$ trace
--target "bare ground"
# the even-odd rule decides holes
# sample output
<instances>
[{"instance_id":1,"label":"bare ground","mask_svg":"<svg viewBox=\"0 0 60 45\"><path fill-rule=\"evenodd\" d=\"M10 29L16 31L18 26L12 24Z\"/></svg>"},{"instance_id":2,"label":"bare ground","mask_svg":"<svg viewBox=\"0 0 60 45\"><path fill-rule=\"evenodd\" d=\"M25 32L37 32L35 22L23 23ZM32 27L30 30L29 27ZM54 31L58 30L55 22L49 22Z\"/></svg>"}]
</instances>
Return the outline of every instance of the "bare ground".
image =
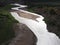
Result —
<instances>
[{"instance_id":1,"label":"bare ground","mask_svg":"<svg viewBox=\"0 0 60 45\"><path fill-rule=\"evenodd\" d=\"M32 14L31 14L19 11L13 11L15 12L20 16L25 18L30 19L37 21L37 20L35 19L40 17Z\"/></svg>"},{"instance_id":2,"label":"bare ground","mask_svg":"<svg viewBox=\"0 0 60 45\"><path fill-rule=\"evenodd\" d=\"M18 24L14 24L13 28L15 32L15 36L11 42L10 41L9 45L36 45L37 38L36 37L32 31L25 25L21 23L16 23Z\"/></svg>"}]
</instances>

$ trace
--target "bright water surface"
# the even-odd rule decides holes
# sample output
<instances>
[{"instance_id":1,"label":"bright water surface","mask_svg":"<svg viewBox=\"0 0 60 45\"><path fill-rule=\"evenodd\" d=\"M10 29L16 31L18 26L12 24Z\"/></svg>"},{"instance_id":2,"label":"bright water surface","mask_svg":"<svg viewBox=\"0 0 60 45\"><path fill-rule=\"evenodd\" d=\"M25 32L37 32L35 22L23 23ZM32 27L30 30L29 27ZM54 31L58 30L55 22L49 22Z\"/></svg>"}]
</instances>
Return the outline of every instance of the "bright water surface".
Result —
<instances>
[{"instance_id":1,"label":"bright water surface","mask_svg":"<svg viewBox=\"0 0 60 45\"><path fill-rule=\"evenodd\" d=\"M53 33L48 32L46 23L43 21L44 17L40 15L33 13L23 10L17 9L20 8L24 8L22 7L18 4L13 4L15 5L19 5L21 7L15 7L11 9L16 10L23 12L35 15L40 17L41 18L36 18L37 21L34 20L21 17L15 12L10 12L15 19L19 21L19 22L24 24L31 29L31 30L36 36L38 40L36 44L37 45L60 45L60 40L57 35L56 35Z\"/></svg>"}]
</instances>

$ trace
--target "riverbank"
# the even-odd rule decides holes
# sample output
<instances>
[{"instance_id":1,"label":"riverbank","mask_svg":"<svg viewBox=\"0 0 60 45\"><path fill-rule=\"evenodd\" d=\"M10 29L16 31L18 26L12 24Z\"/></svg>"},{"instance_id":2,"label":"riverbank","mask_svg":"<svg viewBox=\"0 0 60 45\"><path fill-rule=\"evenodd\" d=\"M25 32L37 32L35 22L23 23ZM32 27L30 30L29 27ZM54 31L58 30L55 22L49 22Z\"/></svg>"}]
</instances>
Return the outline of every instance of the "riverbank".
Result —
<instances>
[{"instance_id":1,"label":"riverbank","mask_svg":"<svg viewBox=\"0 0 60 45\"><path fill-rule=\"evenodd\" d=\"M48 31L51 32L55 33L56 35L60 37L60 6L55 6L57 5L53 6L49 6L45 5L47 6L40 5L36 5L34 6L30 6L32 7L28 8L28 11L37 13L43 16L44 17L45 17L44 21L46 22Z\"/></svg>"},{"instance_id":2,"label":"riverbank","mask_svg":"<svg viewBox=\"0 0 60 45\"><path fill-rule=\"evenodd\" d=\"M0 45L4 45L2 44L7 45L8 42L9 44L9 42L15 35L13 28L14 23L15 23L19 22L15 20L11 15L9 11L12 6L8 5L7 5L3 7L0 7Z\"/></svg>"}]
</instances>

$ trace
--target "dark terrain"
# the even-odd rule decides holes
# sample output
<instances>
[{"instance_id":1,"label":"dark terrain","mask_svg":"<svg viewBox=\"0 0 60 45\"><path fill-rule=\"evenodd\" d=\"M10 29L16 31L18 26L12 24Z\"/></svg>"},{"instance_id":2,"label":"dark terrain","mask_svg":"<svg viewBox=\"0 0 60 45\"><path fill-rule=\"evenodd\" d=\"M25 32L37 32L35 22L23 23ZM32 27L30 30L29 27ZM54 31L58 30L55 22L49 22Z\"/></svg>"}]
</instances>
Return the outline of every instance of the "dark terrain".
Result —
<instances>
[{"instance_id":1,"label":"dark terrain","mask_svg":"<svg viewBox=\"0 0 60 45\"><path fill-rule=\"evenodd\" d=\"M30 30L29 28L24 25L24 24L20 24L18 23L19 22L14 19L11 15L11 14L9 13L10 9L13 6L9 5L10 3L20 3L20 4L25 4L28 5L28 9L26 10L40 14L46 18L44 20L47 23L47 28L49 32L53 32L56 33L60 37L60 1L58 0L47 1L47 0L45 0L43 1L43 0L39 0L39 1L38 0L35 1L34 0L2 0L0 1L0 45L8 45L8 44L12 43L11 41L11 39L13 39L14 37L18 36L18 33L19 35L23 35L16 40L18 42L15 43L14 40L12 40L13 41L13 44L17 44L17 45L20 45L21 44L23 45L23 43L25 43L24 45L26 44L26 45L35 45L36 43L35 43L37 41L35 35ZM18 39L21 39L21 37L22 37L22 40L18 40ZM20 41L23 41L20 43ZM28 39L30 40L28 41ZM24 40L26 40L26 42ZM27 44L26 42L28 42ZM36 1L38 1L36 2ZM41 3L41 2L43 2ZM24 31L24 30L26 30ZM23 39L25 39L23 40ZM18 24L17 23L18 23ZM24 26L23 25L24 25ZM33 41L32 40L33 40Z\"/></svg>"},{"instance_id":2,"label":"dark terrain","mask_svg":"<svg viewBox=\"0 0 60 45\"><path fill-rule=\"evenodd\" d=\"M60 7L58 6L52 6L54 7L50 6L38 6L36 7L37 6L28 8L29 11L37 13L45 17L44 21L46 22L48 31L51 32L55 33L56 34L60 37Z\"/></svg>"}]
</instances>

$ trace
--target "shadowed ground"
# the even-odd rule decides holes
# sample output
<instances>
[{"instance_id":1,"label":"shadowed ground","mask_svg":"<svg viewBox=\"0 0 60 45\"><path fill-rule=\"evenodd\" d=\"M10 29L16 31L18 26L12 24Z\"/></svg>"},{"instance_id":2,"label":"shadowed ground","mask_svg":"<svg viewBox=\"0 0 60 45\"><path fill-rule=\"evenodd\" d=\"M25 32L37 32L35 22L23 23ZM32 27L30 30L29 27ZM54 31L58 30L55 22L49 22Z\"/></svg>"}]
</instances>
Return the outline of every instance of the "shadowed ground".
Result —
<instances>
[{"instance_id":1,"label":"shadowed ground","mask_svg":"<svg viewBox=\"0 0 60 45\"><path fill-rule=\"evenodd\" d=\"M25 25L21 23L16 23L18 24L14 24L13 28L14 26L15 36L17 37L13 38L13 39L9 45L36 45L37 38L36 37L30 29Z\"/></svg>"}]
</instances>

